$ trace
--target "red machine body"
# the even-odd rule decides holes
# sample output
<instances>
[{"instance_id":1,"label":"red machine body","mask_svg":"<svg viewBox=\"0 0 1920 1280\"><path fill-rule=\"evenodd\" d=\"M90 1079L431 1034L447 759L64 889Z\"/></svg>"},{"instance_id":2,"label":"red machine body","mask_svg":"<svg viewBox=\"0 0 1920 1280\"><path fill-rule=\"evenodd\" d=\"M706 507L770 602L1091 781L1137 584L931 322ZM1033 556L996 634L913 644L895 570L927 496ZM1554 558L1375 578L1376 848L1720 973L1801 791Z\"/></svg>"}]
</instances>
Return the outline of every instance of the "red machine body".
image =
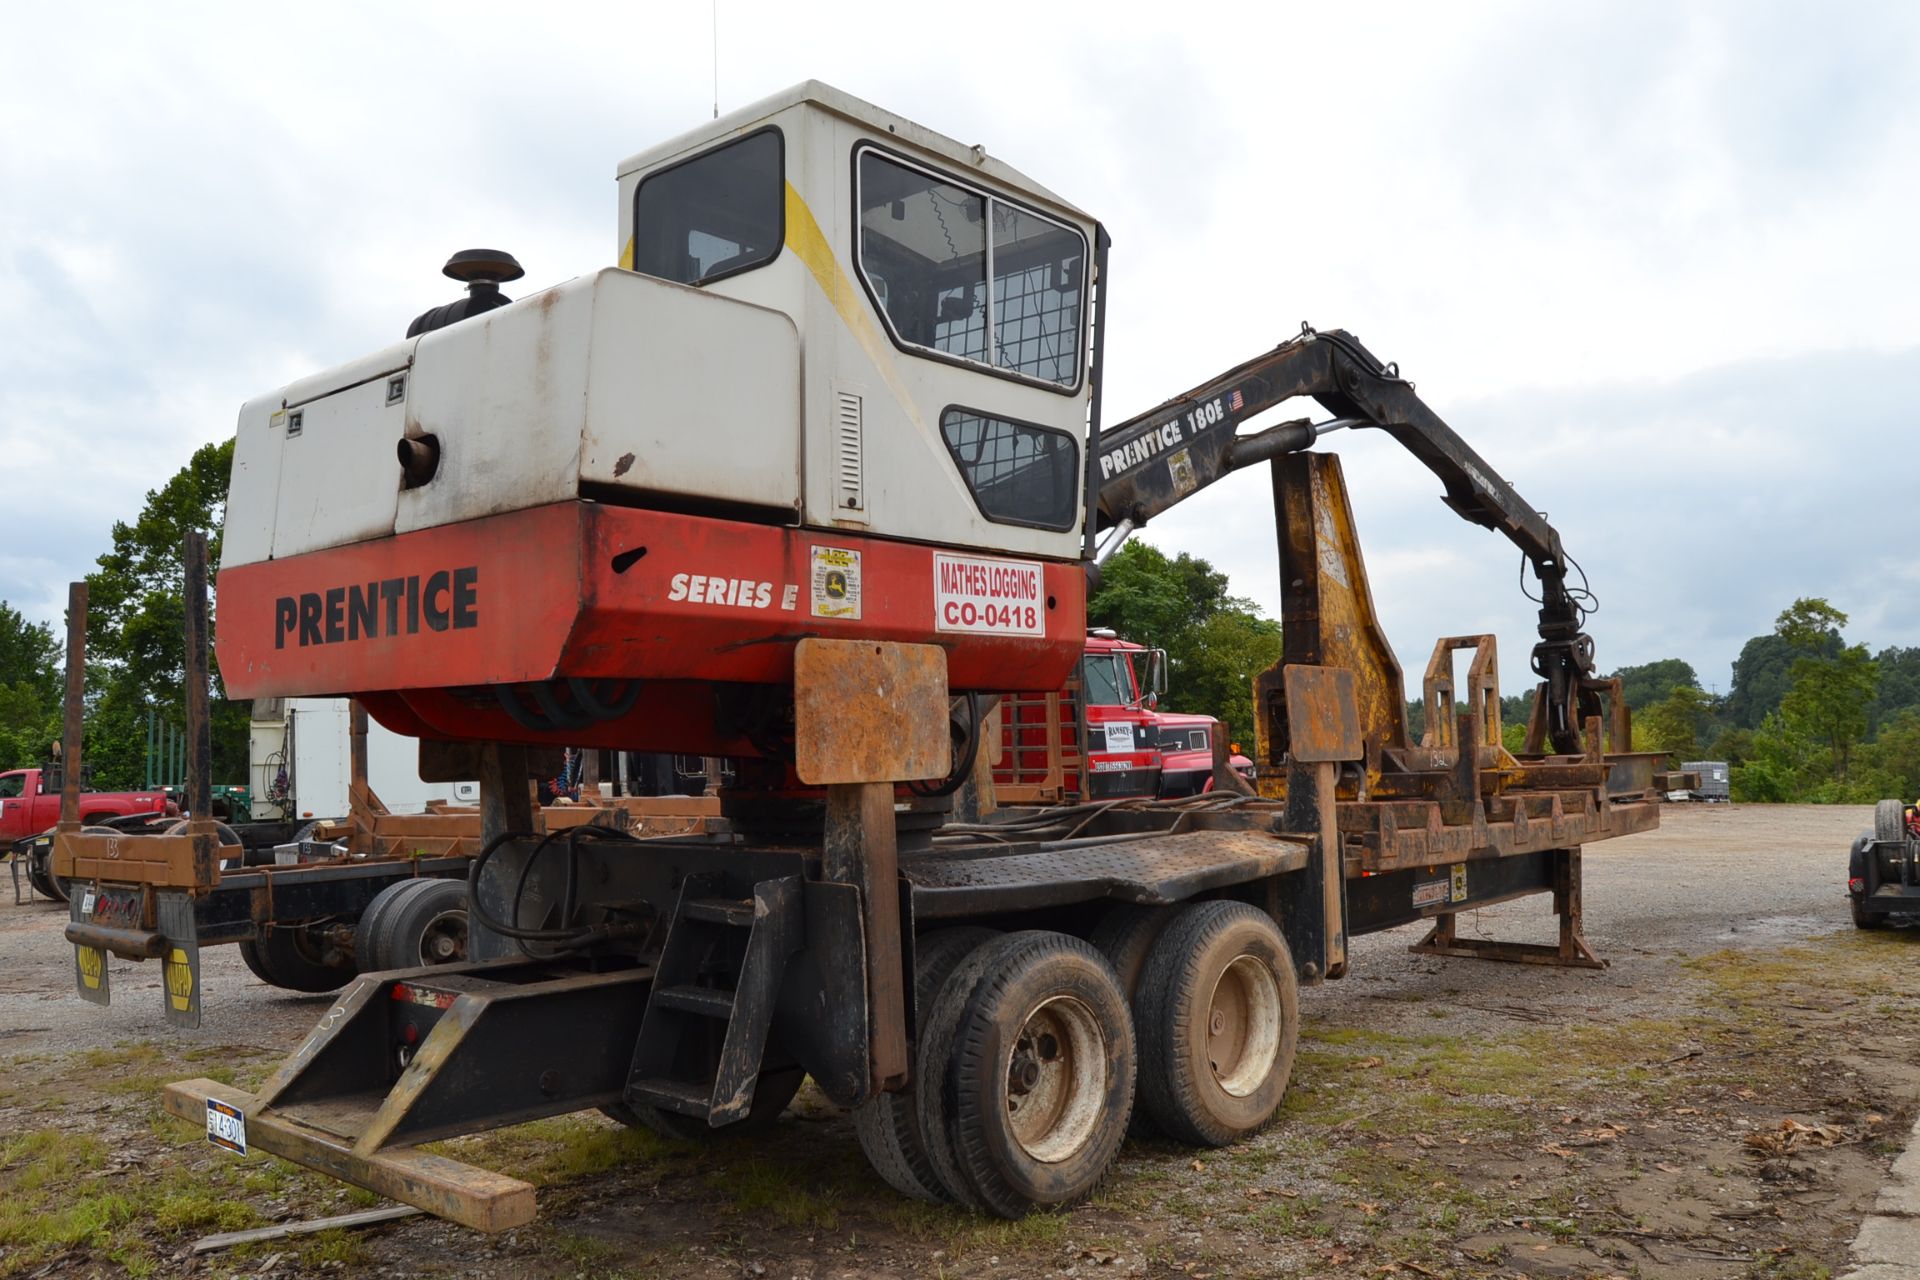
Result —
<instances>
[{"instance_id":1,"label":"red machine body","mask_svg":"<svg viewBox=\"0 0 1920 1280\"><path fill-rule=\"evenodd\" d=\"M1063 685L1084 645L1085 576L1079 564L985 555L828 531L778 527L579 501L556 504L223 570L218 658L231 697L332 694L357 697L390 730L415 736L750 755L749 740L715 713L715 686L792 684L794 644L806 635L938 644L947 649L949 685L956 692L1050 691ZM522 706L537 708L546 685L592 680L612 700L625 692L604 682L642 682L621 714L588 723L535 729L513 715L490 686L519 686Z\"/></svg>"}]
</instances>

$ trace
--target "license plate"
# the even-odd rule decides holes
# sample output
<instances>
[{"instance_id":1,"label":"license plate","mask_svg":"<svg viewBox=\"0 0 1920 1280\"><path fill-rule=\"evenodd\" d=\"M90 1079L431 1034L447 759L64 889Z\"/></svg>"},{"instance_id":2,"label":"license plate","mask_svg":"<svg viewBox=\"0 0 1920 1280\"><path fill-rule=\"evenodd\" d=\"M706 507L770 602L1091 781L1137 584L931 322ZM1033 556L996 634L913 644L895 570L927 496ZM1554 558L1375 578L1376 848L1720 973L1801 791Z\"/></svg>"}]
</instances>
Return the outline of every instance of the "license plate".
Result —
<instances>
[{"instance_id":1,"label":"license plate","mask_svg":"<svg viewBox=\"0 0 1920 1280\"><path fill-rule=\"evenodd\" d=\"M241 1110L210 1098L206 1102L206 1128L208 1140L215 1145L242 1156L247 1154L245 1118Z\"/></svg>"},{"instance_id":2,"label":"license plate","mask_svg":"<svg viewBox=\"0 0 1920 1280\"><path fill-rule=\"evenodd\" d=\"M81 916L91 916L94 910L96 899L95 893L90 890L85 894L81 906Z\"/></svg>"}]
</instances>

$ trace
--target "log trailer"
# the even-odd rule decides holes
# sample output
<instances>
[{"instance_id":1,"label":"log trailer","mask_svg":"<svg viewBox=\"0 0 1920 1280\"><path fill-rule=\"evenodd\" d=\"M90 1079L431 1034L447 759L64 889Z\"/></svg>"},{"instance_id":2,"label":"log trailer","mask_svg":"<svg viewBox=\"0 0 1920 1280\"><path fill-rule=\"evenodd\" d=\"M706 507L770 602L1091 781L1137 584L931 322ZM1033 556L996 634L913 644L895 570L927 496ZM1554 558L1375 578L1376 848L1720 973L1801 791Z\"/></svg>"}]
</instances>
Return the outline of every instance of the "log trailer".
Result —
<instances>
[{"instance_id":1,"label":"log trailer","mask_svg":"<svg viewBox=\"0 0 1920 1280\"><path fill-rule=\"evenodd\" d=\"M442 808L422 814L390 814L368 781L369 723L364 708L352 704L347 718L348 814L338 820L229 824L212 819L210 726L206 712L206 539L191 533L184 542L187 721L187 821L176 812L141 824L130 818L103 819L85 809L85 793L63 788L59 824L27 850L33 885L69 904L66 938L75 946L75 990L91 1004L112 1004L110 954L128 960L162 960L162 1010L170 1025L198 1027L202 1013L201 949L235 943L248 970L268 985L305 993L335 992L361 973L462 961L466 957L468 860L481 844L478 810ZM703 831L718 804L704 797L595 798L585 803L532 809L538 835L592 823L632 833ZM69 587L65 743L75 768L82 758L88 584ZM559 751L544 751L533 763L549 771L558 768Z\"/></svg>"},{"instance_id":2,"label":"log trailer","mask_svg":"<svg viewBox=\"0 0 1920 1280\"><path fill-rule=\"evenodd\" d=\"M845 1108L878 1173L903 1193L1010 1216L1083 1198L1111 1164L1137 1105L1176 1139L1219 1146L1259 1129L1278 1109L1295 1054L1298 985L1343 976L1353 935L1429 919L1428 953L1597 966L1580 932L1582 845L1657 825L1649 758L1627 756L1626 708L1595 668L1558 534L1397 376L1347 333L1307 331L1139 417L1108 427L1100 418L1109 236L1096 220L992 155L811 82L635 156L619 167L618 264L507 303L511 256L471 250L447 265L469 294L418 319L406 340L253 400L241 410L219 585L221 668L234 696L353 695L390 729L420 737L424 776L479 777L486 844L471 866L469 961L359 978L256 1093L203 1079L169 1085L166 1104L224 1145L264 1149L485 1231L529 1220L529 1185L421 1151L419 1143L583 1108L692 1138L770 1122L806 1077ZM1057 692L1083 654L1088 574L1120 538L1234 469L1269 464L1282 569L1285 657L1256 680L1256 787L1189 798L994 807L980 726L995 696ZM1386 431L1434 470L1454 511L1517 542L1541 587L1530 751L1503 750L1493 637L1442 638L1424 680L1428 732L1410 741L1400 672L1374 611L1338 458L1308 447L1337 427ZM724 834L638 841L590 828L536 838L524 784L527 751L559 744L733 757ZM1560 942L1530 947L1456 938L1456 912L1529 894L1551 894ZM1240 434L1242 423L1289 400L1327 413Z\"/></svg>"}]
</instances>

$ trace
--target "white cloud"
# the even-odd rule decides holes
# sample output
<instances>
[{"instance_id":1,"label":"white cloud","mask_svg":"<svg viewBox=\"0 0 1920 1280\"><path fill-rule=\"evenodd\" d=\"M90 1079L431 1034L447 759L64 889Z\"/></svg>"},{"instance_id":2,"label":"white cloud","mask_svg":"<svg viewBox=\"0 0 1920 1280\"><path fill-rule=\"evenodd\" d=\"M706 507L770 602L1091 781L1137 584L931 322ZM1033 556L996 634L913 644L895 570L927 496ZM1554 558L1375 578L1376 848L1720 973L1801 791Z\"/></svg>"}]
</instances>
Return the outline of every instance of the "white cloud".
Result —
<instances>
[{"instance_id":1,"label":"white cloud","mask_svg":"<svg viewBox=\"0 0 1920 1280\"><path fill-rule=\"evenodd\" d=\"M1606 605L1593 624L1604 665L1682 655L1723 685L1731 653L1797 593L1830 595L1873 643L1920 643L1911 543L1891 496L1920 460L1909 431L1920 339L1920 241L1908 228L1920 200L1920 16L1908 5L1692 5L1032 6L990 31L974 11L870 3L806 8L721 1L720 96L725 109L814 75L993 151L1104 218L1115 238L1108 415L1125 417L1291 334L1301 319L1349 328L1405 368L1436 407L1562 529ZM0 595L45 618L141 500L255 393L384 343L452 290L436 271L449 250L479 243L512 249L543 284L612 259L615 162L704 119L712 101L711 34L706 6L228 6L193 10L122 3L12 13L0 71L0 453L7 460ZM1436 484L1383 439L1340 438L1381 609L1405 659L1423 660L1432 635L1499 627L1511 689L1523 671L1532 619L1514 584L1517 555L1438 505ZM1266 479L1245 476L1156 523L1149 536L1221 564L1241 593L1278 604Z\"/></svg>"}]
</instances>

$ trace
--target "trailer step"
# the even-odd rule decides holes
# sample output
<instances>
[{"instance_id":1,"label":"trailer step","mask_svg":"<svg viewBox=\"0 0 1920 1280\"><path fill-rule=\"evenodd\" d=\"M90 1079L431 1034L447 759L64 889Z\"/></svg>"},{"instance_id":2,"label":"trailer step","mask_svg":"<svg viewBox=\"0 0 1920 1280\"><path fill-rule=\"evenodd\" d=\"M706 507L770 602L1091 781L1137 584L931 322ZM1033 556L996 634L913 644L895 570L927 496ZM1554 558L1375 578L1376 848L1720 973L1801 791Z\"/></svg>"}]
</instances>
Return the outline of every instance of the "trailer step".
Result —
<instances>
[{"instance_id":1,"label":"trailer step","mask_svg":"<svg viewBox=\"0 0 1920 1280\"><path fill-rule=\"evenodd\" d=\"M656 1078L631 1082L629 1089L629 1096L660 1108L707 1121L711 1115L710 1096L710 1085Z\"/></svg>"},{"instance_id":2,"label":"trailer step","mask_svg":"<svg viewBox=\"0 0 1920 1280\"><path fill-rule=\"evenodd\" d=\"M799 876L760 881L751 900L720 896L727 888L718 877L691 877L684 883L664 942L634 1051L624 1096L630 1104L660 1106L718 1126L746 1117L766 1050L773 1010L789 957L801 946L805 929ZM730 984L730 989L701 985L712 978Z\"/></svg>"},{"instance_id":3,"label":"trailer step","mask_svg":"<svg viewBox=\"0 0 1920 1280\"><path fill-rule=\"evenodd\" d=\"M654 1003L662 1007L711 1018L728 1019L733 1015L735 995L733 991L688 985L655 990L652 999Z\"/></svg>"},{"instance_id":4,"label":"trailer step","mask_svg":"<svg viewBox=\"0 0 1920 1280\"><path fill-rule=\"evenodd\" d=\"M754 921L754 906L751 899L737 900L710 898L687 901L683 906L682 914L687 918L704 922L720 924L736 928L750 928Z\"/></svg>"}]
</instances>

